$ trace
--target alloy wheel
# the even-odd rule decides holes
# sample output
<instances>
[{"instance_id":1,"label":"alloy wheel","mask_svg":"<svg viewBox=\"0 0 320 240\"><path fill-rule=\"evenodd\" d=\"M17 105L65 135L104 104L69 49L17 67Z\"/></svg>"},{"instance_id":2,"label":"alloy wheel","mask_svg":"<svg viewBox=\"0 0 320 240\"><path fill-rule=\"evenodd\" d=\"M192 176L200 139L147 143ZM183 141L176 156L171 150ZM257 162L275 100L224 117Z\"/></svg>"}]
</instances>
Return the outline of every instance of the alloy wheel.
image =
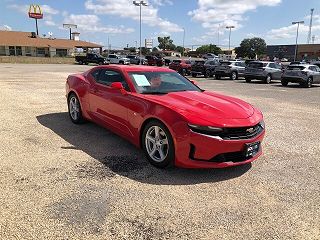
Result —
<instances>
[{"instance_id":1,"label":"alloy wheel","mask_svg":"<svg viewBox=\"0 0 320 240\"><path fill-rule=\"evenodd\" d=\"M75 96L71 96L73 97L70 97L69 104L69 111L71 118L75 121L77 121L79 119L80 115L80 105L78 100Z\"/></svg>"},{"instance_id":2,"label":"alloy wheel","mask_svg":"<svg viewBox=\"0 0 320 240\"><path fill-rule=\"evenodd\" d=\"M156 162L160 163L161 162L165 160L168 154L169 150L169 144L167 136L164 130L158 126L151 126L148 130L145 137L145 142L146 150L150 158Z\"/></svg>"}]
</instances>

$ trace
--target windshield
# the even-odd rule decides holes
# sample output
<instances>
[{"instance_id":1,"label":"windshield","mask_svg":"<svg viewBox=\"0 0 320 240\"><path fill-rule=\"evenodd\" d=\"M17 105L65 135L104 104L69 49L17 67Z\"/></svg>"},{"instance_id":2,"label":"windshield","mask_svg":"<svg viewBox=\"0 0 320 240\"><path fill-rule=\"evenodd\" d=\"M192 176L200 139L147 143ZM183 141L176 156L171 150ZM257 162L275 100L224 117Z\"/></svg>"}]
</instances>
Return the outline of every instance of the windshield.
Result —
<instances>
[{"instance_id":1,"label":"windshield","mask_svg":"<svg viewBox=\"0 0 320 240\"><path fill-rule=\"evenodd\" d=\"M231 62L221 62L221 65L227 66L231 64Z\"/></svg>"},{"instance_id":2,"label":"windshield","mask_svg":"<svg viewBox=\"0 0 320 240\"><path fill-rule=\"evenodd\" d=\"M181 60L173 60L172 62L176 64L180 64L181 62Z\"/></svg>"},{"instance_id":3,"label":"windshield","mask_svg":"<svg viewBox=\"0 0 320 240\"><path fill-rule=\"evenodd\" d=\"M164 94L172 92L187 91L196 91L200 92L201 89L194 85L187 79L183 77L179 74L175 72L129 72L129 74L137 92L144 94Z\"/></svg>"},{"instance_id":4,"label":"windshield","mask_svg":"<svg viewBox=\"0 0 320 240\"><path fill-rule=\"evenodd\" d=\"M267 65L267 63L257 62L250 62L249 64L248 62L248 67L255 68L260 68L268 66Z\"/></svg>"},{"instance_id":5,"label":"windshield","mask_svg":"<svg viewBox=\"0 0 320 240\"><path fill-rule=\"evenodd\" d=\"M288 66L287 69L290 70L301 70L305 69L305 66Z\"/></svg>"}]
</instances>

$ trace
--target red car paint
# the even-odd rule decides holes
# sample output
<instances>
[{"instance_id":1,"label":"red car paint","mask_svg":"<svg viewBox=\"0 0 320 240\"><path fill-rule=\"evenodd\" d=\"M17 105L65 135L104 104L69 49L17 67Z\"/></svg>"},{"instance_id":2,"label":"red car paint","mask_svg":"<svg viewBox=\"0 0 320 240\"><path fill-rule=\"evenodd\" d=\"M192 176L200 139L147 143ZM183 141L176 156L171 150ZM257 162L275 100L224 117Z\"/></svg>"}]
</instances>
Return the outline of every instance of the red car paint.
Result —
<instances>
[{"instance_id":1,"label":"red car paint","mask_svg":"<svg viewBox=\"0 0 320 240\"><path fill-rule=\"evenodd\" d=\"M241 100L212 92L205 91L201 92L188 91L182 92L173 92L163 95L140 94L136 91L128 72L150 72L175 72L166 68L143 66L122 66L110 65L96 67L82 74L75 74L68 77L66 84L66 96L73 92L79 97L83 117L107 128L127 139L137 147L141 147L141 133L146 122L151 119L158 119L166 125L173 138L175 150L175 165L179 167L192 168L220 168L240 165L255 161L262 153L262 149L253 157L242 161L232 160L217 162L209 161L220 154L239 152L244 152L245 143L262 142L265 132L264 128L258 135L251 139L233 140L218 139L192 131L188 124L229 128L251 127L256 125L264 119L262 113L251 105ZM105 68L122 73L131 91L129 92L96 83L90 72L100 68Z\"/></svg>"},{"instance_id":2,"label":"red car paint","mask_svg":"<svg viewBox=\"0 0 320 240\"><path fill-rule=\"evenodd\" d=\"M174 60L169 64L169 68L176 71L180 73L183 73L183 70L185 74L190 74L191 70L191 62L188 60L178 59L180 60Z\"/></svg>"}]
</instances>

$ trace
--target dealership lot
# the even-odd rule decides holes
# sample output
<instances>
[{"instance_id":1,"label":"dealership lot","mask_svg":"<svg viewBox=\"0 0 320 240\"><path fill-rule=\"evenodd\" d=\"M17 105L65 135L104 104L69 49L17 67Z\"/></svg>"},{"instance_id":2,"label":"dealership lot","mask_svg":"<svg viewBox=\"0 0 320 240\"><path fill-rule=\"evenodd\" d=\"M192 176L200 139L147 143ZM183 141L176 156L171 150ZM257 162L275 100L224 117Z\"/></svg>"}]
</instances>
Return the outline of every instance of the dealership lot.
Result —
<instances>
[{"instance_id":1,"label":"dealership lot","mask_svg":"<svg viewBox=\"0 0 320 240\"><path fill-rule=\"evenodd\" d=\"M220 92L241 98L260 108L264 113L267 131L264 143L264 155L252 164L236 168L203 170L171 169L159 170L148 164L142 152L123 139L94 124L73 125L68 116L64 89L66 77L71 73L86 71L91 66L67 65L31 65L1 64L0 70L0 239L224 239L319 239L320 233L319 227L320 217L319 205L320 195L320 130L319 126L320 112L320 84L308 90L293 84L283 88L279 82L266 85L260 82L247 83L243 80L232 81L228 79L219 80L199 78L195 79L202 88Z\"/></svg>"}]
</instances>

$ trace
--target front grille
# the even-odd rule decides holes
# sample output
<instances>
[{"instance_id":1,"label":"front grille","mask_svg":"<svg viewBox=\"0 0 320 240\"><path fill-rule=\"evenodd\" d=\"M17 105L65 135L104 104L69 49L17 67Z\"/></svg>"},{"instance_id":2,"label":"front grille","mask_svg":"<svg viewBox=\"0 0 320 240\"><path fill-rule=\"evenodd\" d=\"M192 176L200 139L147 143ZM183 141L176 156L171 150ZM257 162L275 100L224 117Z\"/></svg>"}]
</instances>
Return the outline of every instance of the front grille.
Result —
<instances>
[{"instance_id":1,"label":"front grille","mask_svg":"<svg viewBox=\"0 0 320 240\"><path fill-rule=\"evenodd\" d=\"M220 137L225 140L234 140L249 139L253 138L258 135L263 131L263 127L259 124L256 125L252 127L248 127L232 128L224 128L224 129L223 133L219 134Z\"/></svg>"}]
</instances>

